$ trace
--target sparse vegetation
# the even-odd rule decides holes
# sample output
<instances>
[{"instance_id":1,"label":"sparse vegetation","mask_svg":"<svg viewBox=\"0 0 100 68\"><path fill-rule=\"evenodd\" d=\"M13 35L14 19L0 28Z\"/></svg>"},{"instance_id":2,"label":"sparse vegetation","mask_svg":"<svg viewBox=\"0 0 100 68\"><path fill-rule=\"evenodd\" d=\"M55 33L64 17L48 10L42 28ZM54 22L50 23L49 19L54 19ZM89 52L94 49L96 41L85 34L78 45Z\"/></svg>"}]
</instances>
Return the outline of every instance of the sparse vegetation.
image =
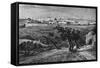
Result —
<instances>
[{"instance_id":1,"label":"sparse vegetation","mask_svg":"<svg viewBox=\"0 0 100 68\"><path fill-rule=\"evenodd\" d=\"M19 46L19 53L20 59L19 59L21 62L22 58L24 58L32 56L37 56L42 53L51 51L55 49L60 50L63 48L69 48L69 51L73 52L77 51L77 48L79 48L85 45L85 35L94 27L89 28L91 27L84 28L76 27L77 26L73 27L64 27L57 25L59 26L53 26L49 25L46 27L47 26L43 27L32 27L20 28L19 31L19 39L27 39L32 40L30 43L30 41L21 43ZM53 55L52 58L49 59L50 55L49 57L38 60L34 60L34 64L35 62L39 62L41 61L45 62L53 58ZM44 46L40 44L34 44L32 41L34 41L35 40L39 41L43 44L47 45L48 46ZM67 61L67 60L69 61L67 57L65 60ZM71 54L72 53L69 53L69 57ZM76 49L73 48L76 46ZM62 62L64 60L63 58ZM63 55L65 54L60 54ZM62 57L64 56L59 56ZM62 58L57 58L60 59ZM68 58L68 55L67 56Z\"/></svg>"}]
</instances>

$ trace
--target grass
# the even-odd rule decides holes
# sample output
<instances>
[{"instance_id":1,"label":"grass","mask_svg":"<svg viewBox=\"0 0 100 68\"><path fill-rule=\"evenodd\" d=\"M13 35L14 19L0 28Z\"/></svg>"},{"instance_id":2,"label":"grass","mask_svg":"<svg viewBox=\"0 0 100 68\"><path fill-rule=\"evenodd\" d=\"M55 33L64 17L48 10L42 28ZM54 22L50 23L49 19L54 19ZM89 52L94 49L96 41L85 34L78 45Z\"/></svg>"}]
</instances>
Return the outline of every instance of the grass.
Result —
<instances>
[{"instance_id":1,"label":"grass","mask_svg":"<svg viewBox=\"0 0 100 68\"><path fill-rule=\"evenodd\" d=\"M54 33L54 37L50 37L52 38L57 37L59 38L59 33L56 32L58 31L54 29L55 26L50 25L48 26L44 26L46 27L41 26L41 27L38 26L34 27L36 26L33 27L19 28L19 39L28 39L32 40L39 39L37 40L42 39L43 39L42 36L48 36L49 38L48 34L50 33ZM37 63L52 62L56 62L71 61L84 60L84 57L78 56L78 54L74 53L73 53L66 51L67 52L57 53L52 55L44 58L34 59L30 62L28 63ZM80 30L82 33L81 37L82 36L86 36L84 35L86 34L95 26L74 26L76 27L72 26L66 26L69 27ZM35 58L30 56L37 56L37 58L39 54L42 53L47 52L49 55L48 51L49 53L50 51L55 49L56 48L51 47L51 49L49 50L49 49L42 51L41 51L35 55L31 54L33 55L24 56L20 56L19 59L21 63L22 61L26 60L31 57L31 58ZM65 48L69 47L68 46L68 45L67 41L64 41L64 42L58 39L55 40L60 44L57 45ZM35 51L39 51L40 49L36 49ZM95 51L93 53L95 56ZM42 49L46 49L47 48L42 48ZM31 51L33 52L35 50Z\"/></svg>"}]
</instances>

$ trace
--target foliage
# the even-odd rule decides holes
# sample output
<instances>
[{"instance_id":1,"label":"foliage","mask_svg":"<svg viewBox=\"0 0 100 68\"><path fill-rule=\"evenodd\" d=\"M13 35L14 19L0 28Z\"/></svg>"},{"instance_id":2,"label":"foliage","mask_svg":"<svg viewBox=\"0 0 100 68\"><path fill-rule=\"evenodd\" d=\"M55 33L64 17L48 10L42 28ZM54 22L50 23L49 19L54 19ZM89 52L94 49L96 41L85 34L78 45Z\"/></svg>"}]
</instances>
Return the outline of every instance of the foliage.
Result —
<instances>
[{"instance_id":1,"label":"foliage","mask_svg":"<svg viewBox=\"0 0 100 68\"><path fill-rule=\"evenodd\" d=\"M85 34L82 33L85 33L79 30L68 27L61 27L60 25L56 25L58 26L54 27L54 29L49 28L47 27L48 29L47 30L42 28L41 30L40 27L37 29L33 29L38 31L33 31L32 28L34 27L29 28L25 28L28 30L23 29L25 33L23 34L28 33L24 36L20 37L22 39L29 39L33 41L36 40L40 40L40 42L48 46L46 47L44 47L40 44L34 44L31 42L24 42L21 44L19 46L20 51L23 51L24 55L28 55L26 54L30 55L32 51L32 54L38 53L49 50L56 49L61 49L63 47L71 49L69 50L73 50L73 48L74 46L79 47L84 45L85 43L85 36L84 38Z\"/></svg>"}]
</instances>

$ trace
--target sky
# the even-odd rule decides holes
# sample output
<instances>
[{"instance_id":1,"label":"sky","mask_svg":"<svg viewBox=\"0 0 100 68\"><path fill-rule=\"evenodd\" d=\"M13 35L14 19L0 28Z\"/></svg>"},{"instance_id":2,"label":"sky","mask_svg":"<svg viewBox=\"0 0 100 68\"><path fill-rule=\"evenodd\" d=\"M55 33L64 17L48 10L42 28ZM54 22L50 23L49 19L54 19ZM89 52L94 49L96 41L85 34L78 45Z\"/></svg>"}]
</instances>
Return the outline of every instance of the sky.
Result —
<instances>
[{"instance_id":1,"label":"sky","mask_svg":"<svg viewBox=\"0 0 100 68\"><path fill-rule=\"evenodd\" d=\"M48 17L57 17L72 18L82 19L95 20L96 18L96 10L93 8L85 8L71 7L64 7L50 6L36 5L32 5L20 4L19 7L19 18L41 18L45 17L43 18Z\"/></svg>"}]
</instances>

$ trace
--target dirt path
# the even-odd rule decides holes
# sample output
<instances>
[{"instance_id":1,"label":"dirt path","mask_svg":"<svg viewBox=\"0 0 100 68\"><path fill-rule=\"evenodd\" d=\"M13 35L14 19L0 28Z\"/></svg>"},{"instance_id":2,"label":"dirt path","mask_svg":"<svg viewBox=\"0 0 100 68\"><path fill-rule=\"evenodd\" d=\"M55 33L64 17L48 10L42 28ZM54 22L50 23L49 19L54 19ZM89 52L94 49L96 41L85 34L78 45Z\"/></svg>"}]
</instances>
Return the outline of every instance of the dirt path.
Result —
<instances>
[{"instance_id":1,"label":"dirt path","mask_svg":"<svg viewBox=\"0 0 100 68\"><path fill-rule=\"evenodd\" d=\"M92 60L95 59L95 56L93 56L93 54L91 52L88 51L84 51L84 50L83 51L82 50L78 52L75 53L69 53L69 51L68 48L64 48L65 49L57 50L57 49L55 49L47 52L43 52L43 53L39 54L37 56L31 56L31 57L28 57L24 61L20 61L20 64L23 64L23 63L31 63L32 61L34 63L35 61L41 61L41 60L44 60L44 59L49 58L50 59L53 58L53 59L56 58L56 59L58 58L65 61L66 60L66 61L77 61L77 60ZM63 58L60 57L65 56ZM58 56L57 54L59 54L59 57ZM52 61L51 59L50 61ZM69 55L70 55L70 56ZM69 57L68 56L69 56ZM65 58L65 59L64 59Z\"/></svg>"},{"instance_id":2,"label":"dirt path","mask_svg":"<svg viewBox=\"0 0 100 68\"><path fill-rule=\"evenodd\" d=\"M93 54L90 52L86 50L88 50L92 48L94 46L89 45L85 46L84 46L77 50L80 51L79 54L84 57L88 60L95 59L95 55L94 57Z\"/></svg>"},{"instance_id":3,"label":"dirt path","mask_svg":"<svg viewBox=\"0 0 100 68\"><path fill-rule=\"evenodd\" d=\"M21 61L20 64L25 63L29 63L33 61L35 59L39 59L44 58L50 56L51 56L58 53L61 54L64 52L68 52L68 50L69 49L65 48L61 50L59 50L55 49L48 52L44 52L36 56L32 56L27 58L26 59L25 61Z\"/></svg>"},{"instance_id":4,"label":"dirt path","mask_svg":"<svg viewBox=\"0 0 100 68\"><path fill-rule=\"evenodd\" d=\"M79 52L80 55L85 57L87 60L92 60L96 58L91 54L91 53L87 51L82 51L84 52Z\"/></svg>"}]
</instances>

